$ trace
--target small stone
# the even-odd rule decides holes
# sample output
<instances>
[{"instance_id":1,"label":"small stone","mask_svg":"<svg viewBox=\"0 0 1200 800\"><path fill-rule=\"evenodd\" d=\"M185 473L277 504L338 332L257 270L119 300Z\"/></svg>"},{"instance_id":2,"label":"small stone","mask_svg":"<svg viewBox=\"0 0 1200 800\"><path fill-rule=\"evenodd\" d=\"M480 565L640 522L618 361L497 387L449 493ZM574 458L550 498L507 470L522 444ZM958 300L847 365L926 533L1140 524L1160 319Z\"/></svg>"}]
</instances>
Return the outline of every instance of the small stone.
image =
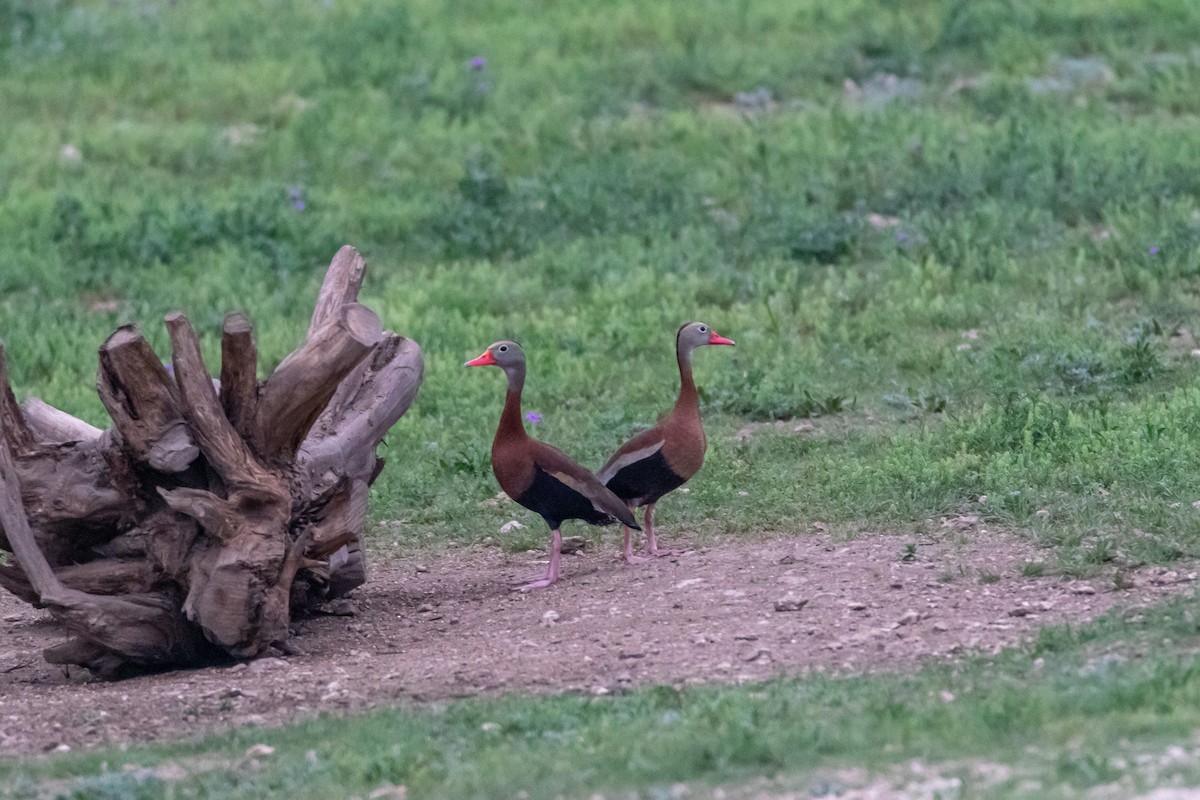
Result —
<instances>
[{"instance_id":1,"label":"small stone","mask_svg":"<svg viewBox=\"0 0 1200 800\"><path fill-rule=\"evenodd\" d=\"M511 520L503 524L499 529L499 533L506 534L512 532L512 531L526 528L527 526L516 520Z\"/></svg>"},{"instance_id":2,"label":"small stone","mask_svg":"<svg viewBox=\"0 0 1200 800\"><path fill-rule=\"evenodd\" d=\"M315 611L319 613L334 616L357 616L359 613L359 609L353 602L346 598L339 598L334 600L324 603L316 607Z\"/></svg>"},{"instance_id":3,"label":"small stone","mask_svg":"<svg viewBox=\"0 0 1200 800\"><path fill-rule=\"evenodd\" d=\"M12 613L4 616L4 621L9 622L17 622L22 619L22 615L18 613Z\"/></svg>"},{"instance_id":4,"label":"small stone","mask_svg":"<svg viewBox=\"0 0 1200 800\"><path fill-rule=\"evenodd\" d=\"M434 611L434 606L428 603L424 603L419 605L417 609L418 613L426 613Z\"/></svg>"},{"instance_id":5,"label":"small stone","mask_svg":"<svg viewBox=\"0 0 1200 800\"><path fill-rule=\"evenodd\" d=\"M1014 617L1024 617L1029 615L1034 612L1031 608L1023 606L1010 609L1007 616Z\"/></svg>"},{"instance_id":6,"label":"small stone","mask_svg":"<svg viewBox=\"0 0 1200 800\"><path fill-rule=\"evenodd\" d=\"M940 693L940 697L944 703L952 703L955 699L955 695L951 692L947 690L942 690Z\"/></svg>"},{"instance_id":7,"label":"small stone","mask_svg":"<svg viewBox=\"0 0 1200 800\"><path fill-rule=\"evenodd\" d=\"M251 674L261 674L270 670L282 668L287 666L287 662L279 658L271 657L266 657L255 660L249 665L248 670Z\"/></svg>"},{"instance_id":8,"label":"small stone","mask_svg":"<svg viewBox=\"0 0 1200 800\"><path fill-rule=\"evenodd\" d=\"M407 796L407 790L405 785L398 785L386 784L373 791L368 795L368 800L406 800Z\"/></svg>"},{"instance_id":9,"label":"small stone","mask_svg":"<svg viewBox=\"0 0 1200 800\"><path fill-rule=\"evenodd\" d=\"M933 631L939 633L944 633L949 631L949 627L942 623L934 623L932 627Z\"/></svg>"},{"instance_id":10,"label":"small stone","mask_svg":"<svg viewBox=\"0 0 1200 800\"><path fill-rule=\"evenodd\" d=\"M868 605L860 601L852 601L846 604L850 610L857 611L865 610Z\"/></svg>"},{"instance_id":11,"label":"small stone","mask_svg":"<svg viewBox=\"0 0 1200 800\"><path fill-rule=\"evenodd\" d=\"M898 621L898 625L910 625L916 623L921 619L921 615L915 610L910 609L905 611Z\"/></svg>"},{"instance_id":12,"label":"small stone","mask_svg":"<svg viewBox=\"0 0 1200 800\"><path fill-rule=\"evenodd\" d=\"M561 553L571 555L578 554L584 551L588 544L588 540L581 536L570 536L562 539L561 546Z\"/></svg>"},{"instance_id":13,"label":"small stone","mask_svg":"<svg viewBox=\"0 0 1200 800\"><path fill-rule=\"evenodd\" d=\"M414 568L416 573L429 573L429 567L423 564L417 564Z\"/></svg>"},{"instance_id":14,"label":"small stone","mask_svg":"<svg viewBox=\"0 0 1200 800\"><path fill-rule=\"evenodd\" d=\"M542 615L540 624L544 627L549 627L555 624L559 618L559 613L553 610L548 610Z\"/></svg>"},{"instance_id":15,"label":"small stone","mask_svg":"<svg viewBox=\"0 0 1200 800\"><path fill-rule=\"evenodd\" d=\"M247 749L244 755L245 758L254 758L270 756L275 752L275 748L265 744L260 743L254 745Z\"/></svg>"},{"instance_id":16,"label":"small stone","mask_svg":"<svg viewBox=\"0 0 1200 800\"><path fill-rule=\"evenodd\" d=\"M787 554L780 558L776 563L780 565L789 565L797 563L797 560L795 556L791 554Z\"/></svg>"},{"instance_id":17,"label":"small stone","mask_svg":"<svg viewBox=\"0 0 1200 800\"><path fill-rule=\"evenodd\" d=\"M764 648L757 648L750 651L742 657L744 662L756 662L761 661L766 662L771 660L771 655L770 651Z\"/></svg>"},{"instance_id":18,"label":"small stone","mask_svg":"<svg viewBox=\"0 0 1200 800\"><path fill-rule=\"evenodd\" d=\"M1096 589L1090 585L1086 584L1076 584L1071 587L1071 593L1078 595L1096 595Z\"/></svg>"},{"instance_id":19,"label":"small stone","mask_svg":"<svg viewBox=\"0 0 1200 800\"><path fill-rule=\"evenodd\" d=\"M481 724L480 729L485 732L493 732L498 731L500 727L498 723L488 721Z\"/></svg>"},{"instance_id":20,"label":"small stone","mask_svg":"<svg viewBox=\"0 0 1200 800\"><path fill-rule=\"evenodd\" d=\"M83 157L81 151L76 145L68 143L61 148L59 159L61 164L69 166L75 166L83 163Z\"/></svg>"},{"instance_id":21,"label":"small stone","mask_svg":"<svg viewBox=\"0 0 1200 800\"><path fill-rule=\"evenodd\" d=\"M775 602L774 606L775 612L794 612L802 610L808 604L808 598L802 598L792 595L788 595Z\"/></svg>"},{"instance_id":22,"label":"small stone","mask_svg":"<svg viewBox=\"0 0 1200 800\"><path fill-rule=\"evenodd\" d=\"M646 654L640 651L619 651L618 658L622 660L639 659L644 658Z\"/></svg>"},{"instance_id":23,"label":"small stone","mask_svg":"<svg viewBox=\"0 0 1200 800\"><path fill-rule=\"evenodd\" d=\"M903 588L903 583L899 580L894 580L888 585L892 589L899 589Z\"/></svg>"}]
</instances>

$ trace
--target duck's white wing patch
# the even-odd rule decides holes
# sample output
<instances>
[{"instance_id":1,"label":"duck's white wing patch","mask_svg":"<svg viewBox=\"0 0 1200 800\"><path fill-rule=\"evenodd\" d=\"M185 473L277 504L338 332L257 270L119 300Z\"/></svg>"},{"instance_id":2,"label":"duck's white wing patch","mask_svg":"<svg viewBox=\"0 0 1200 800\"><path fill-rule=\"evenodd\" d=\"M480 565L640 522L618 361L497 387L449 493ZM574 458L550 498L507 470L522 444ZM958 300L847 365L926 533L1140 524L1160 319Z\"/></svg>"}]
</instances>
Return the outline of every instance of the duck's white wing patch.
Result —
<instances>
[{"instance_id":1,"label":"duck's white wing patch","mask_svg":"<svg viewBox=\"0 0 1200 800\"><path fill-rule=\"evenodd\" d=\"M614 459L599 472L597 473L597 477L601 483L606 485L620 470L629 465L650 457L662 449L665 440L659 440L658 442L643 448L625 453Z\"/></svg>"}]
</instances>

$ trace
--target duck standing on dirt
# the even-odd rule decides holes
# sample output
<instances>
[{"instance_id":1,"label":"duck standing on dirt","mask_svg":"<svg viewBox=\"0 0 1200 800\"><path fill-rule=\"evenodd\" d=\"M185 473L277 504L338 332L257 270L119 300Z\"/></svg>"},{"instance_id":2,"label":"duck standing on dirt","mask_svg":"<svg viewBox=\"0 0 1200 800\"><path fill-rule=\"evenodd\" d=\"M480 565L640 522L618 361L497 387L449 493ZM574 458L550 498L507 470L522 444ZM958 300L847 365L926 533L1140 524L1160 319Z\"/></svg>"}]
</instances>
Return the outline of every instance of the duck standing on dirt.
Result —
<instances>
[{"instance_id":1,"label":"duck standing on dirt","mask_svg":"<svg viewBox=\"0 0 1200 800\"><path fill-rule=\"evenodd\" d=\"M611 524L619 519L625 525L639 529L631 509L600 482L590 471L573 461L562 451L528 436L522 420L521 397L526 371L526 360L522 348L513 341L499 341L489 346L481 356L466 362L464 366L498 366L505 372L508 382L505 402L493 443L491 457L494 475L503 491L521 505L541 515L551 529L552 539L549 565L546 574L518 587L523 591L549 586L559 579L562 541L560 526L566 519L580 519L592 524Z\"/></svg>"},{"instance_id":2,"label":"duck standing on dirt","mask_svg":"<svg viewBox=\"0 0 1200 800\"><path fill-rule=\"evenodd\" d=\"M645 552L649 558L671 555L672 551L658 550L653 524L653 513L656 502L664 495L681 486L700 470L706 451L706 441L699 409L699 399L692 372L692 352L699 347L709 345L735 345L734 341L721 336L704 323L690 321L677 330L676 349L681 384L676 404L654 427L635 436L620 447L596 474L599 480L632 508L645 506L643 526L646 536ZM624 530L623 556L628 563L638 563L648 559L633 555L630 526Z\"/></svg>"}]
</instances>

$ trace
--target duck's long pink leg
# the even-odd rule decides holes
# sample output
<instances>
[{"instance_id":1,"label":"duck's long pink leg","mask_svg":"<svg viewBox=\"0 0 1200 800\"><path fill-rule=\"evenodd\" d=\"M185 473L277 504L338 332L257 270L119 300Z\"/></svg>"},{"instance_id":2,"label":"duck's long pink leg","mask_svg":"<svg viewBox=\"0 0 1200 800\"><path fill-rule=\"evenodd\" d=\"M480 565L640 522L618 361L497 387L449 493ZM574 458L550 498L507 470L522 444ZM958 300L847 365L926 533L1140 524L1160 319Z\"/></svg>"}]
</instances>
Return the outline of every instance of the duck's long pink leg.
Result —
<instances>
[{"instance_id":1,"label":"duck's long pink leg","mask_svg":"<svg viewBox=\"0 0 1200 800\"><path fill-rule=\"evenodd\" d=\"M560 571L562 536L558 529L553 529L552 534L552 543L549 564L545 575L535 579L528 583L516 586L513 588L523 591L547 587L556 582L560 576Z\"/></svg>"},{"instance_id":2,"label":"duck's long pink leg","mask_svg":"<svg viewBox=\"0 0 1200 800\"><path fill-rule=\"evenodd\" d=\"M627 526L623 526L624 532L623 557L626 562L632 564L643 563L649 560L648 558L634 555L632 545L632 529Z\"/></svg>"},{"instance_id":3,"label":"duck's long pink leg","mask_svg":"<svg viewBox=\"0 0 1200 800\"><path fill-rule=\"evenodd\" d=\"M645 551L648 557L666 557L678 555L680 551L670 550L660 550L657 546L657 541L653 523L653 511L655 503L646 505L644 514L643 529L646 535L646 542Z\"/></svg>"}]
</instances>

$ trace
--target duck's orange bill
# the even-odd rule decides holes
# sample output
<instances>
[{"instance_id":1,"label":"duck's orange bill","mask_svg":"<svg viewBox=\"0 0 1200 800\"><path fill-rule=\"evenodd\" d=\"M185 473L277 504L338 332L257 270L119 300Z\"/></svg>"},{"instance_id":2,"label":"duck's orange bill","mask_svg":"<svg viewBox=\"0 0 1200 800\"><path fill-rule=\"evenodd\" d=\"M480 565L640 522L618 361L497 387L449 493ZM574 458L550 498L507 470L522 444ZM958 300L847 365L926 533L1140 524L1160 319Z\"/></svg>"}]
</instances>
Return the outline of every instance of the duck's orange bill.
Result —
<instances>
[{"instance_id":1,"label":"duck's orange bill","mask_svg":"<svg viewBox=\"0 0 1200 800\"><path fill-rule=\"evenodd\" d=\"M494 365L498 364L491 350L486 350L483 354L472 360L465 362L464 366L469 367Z\"/></svg>"},{"instance_id":2,"label":"duck's orange bill","mask_svg":"<svg viewBox=\"0 0 1200 800\"><path fill-rule=\"evenodd\" d=\"M736 343L732 340L721 336L714 331L713 331L708 342L709 345L728 345L732 346Z\"/></svg>"}]
</instances>

